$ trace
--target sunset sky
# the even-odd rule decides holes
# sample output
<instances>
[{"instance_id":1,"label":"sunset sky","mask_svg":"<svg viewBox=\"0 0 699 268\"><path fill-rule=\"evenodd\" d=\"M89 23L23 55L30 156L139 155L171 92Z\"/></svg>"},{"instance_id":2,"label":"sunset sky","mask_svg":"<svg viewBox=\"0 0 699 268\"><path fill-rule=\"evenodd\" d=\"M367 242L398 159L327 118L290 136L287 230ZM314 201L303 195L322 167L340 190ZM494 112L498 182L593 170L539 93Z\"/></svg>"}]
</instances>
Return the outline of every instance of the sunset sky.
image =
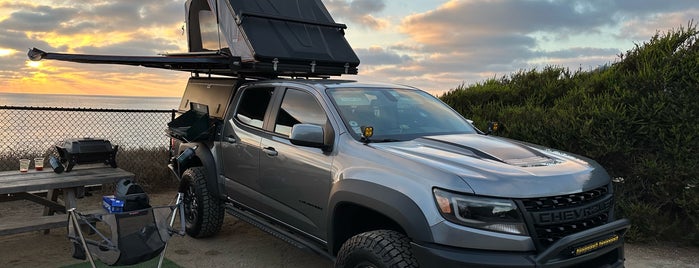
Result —
<instances>
[{"instance_id":1,"label":"sunset sky","mask_svg":"<svg viewBox=\"0 0 699 268\"><path fill-rule=\"evenodd\" d=\"M648 40L656 33L687 26L690 21L699 22L699 2L695 0L531 0L523 1L497 0L322 0L336 21L348 25L345 36L360 58L360 75L342 77L364 81L387 82L412 85L437 94L464 84L468 85L514 72L552 65L588 70L617 61L618 55ZM181 96L189 73L127 66L81 64L52 61L30 62L25 54L33 46L50 52L153 56L168 52L183 52L187 50L186 37L181 33L184 22L184 0L83 0L79 1L57 0L8 1L0 0L0 92L118 95L157 96Z\"/></svg>"}]
</instances>

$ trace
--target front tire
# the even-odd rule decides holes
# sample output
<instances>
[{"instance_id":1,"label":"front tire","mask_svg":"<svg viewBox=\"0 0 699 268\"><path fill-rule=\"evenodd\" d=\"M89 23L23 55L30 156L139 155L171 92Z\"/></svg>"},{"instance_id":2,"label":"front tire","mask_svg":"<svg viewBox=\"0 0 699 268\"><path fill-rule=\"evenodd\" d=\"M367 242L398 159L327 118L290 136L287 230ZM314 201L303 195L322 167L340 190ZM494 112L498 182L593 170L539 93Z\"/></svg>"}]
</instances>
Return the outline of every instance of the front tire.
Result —
<instances>
[{"instance_id":1,"label":"front tire","mask_svg":"<svg viewBox=\"0 0 699 268\"><path fill-rule=\"evenodd\" d=\"M353 236L343 244L338 254L336 262L336 267L343 268L369 268L373 267L380 268L389 268L399 267L403 268L412 267L419 267L417 261L410 250L410 241L406 236L398 232L390 230L377 230L363 233Z\"/></svg>"},{"instance_id":2,"label":"front tire","mask_svg":"<svg viewBox=\"0 0 699 268\"><path fill-rule=\"evenodd\" d=\"M219 232L223 223L224 211L224 206L221 200L217 197L211 195L207 187L206 176L206 169L202 167L194 167L186 170L182 176L182 181L185 185L185 190L183 203L185 215L185 228L187 235L195 238L199 238L211 236Z\"/></svg>"}]
</instances>

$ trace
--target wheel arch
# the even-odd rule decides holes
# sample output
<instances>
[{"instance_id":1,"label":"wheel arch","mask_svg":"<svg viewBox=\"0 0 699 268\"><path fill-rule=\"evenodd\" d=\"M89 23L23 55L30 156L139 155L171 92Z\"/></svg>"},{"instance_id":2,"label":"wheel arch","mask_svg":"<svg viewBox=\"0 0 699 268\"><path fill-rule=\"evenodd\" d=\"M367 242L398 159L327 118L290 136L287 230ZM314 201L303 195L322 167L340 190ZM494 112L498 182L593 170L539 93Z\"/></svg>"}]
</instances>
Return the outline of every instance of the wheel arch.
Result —
<instances>
[{"instance_id":1,"label":"wheel arch","mask_svg":"<svg viewBox=\"0 0 699 268\"><path fill-rule=\"evenodd\" d=\"M214 196L221 197L224 192L221 190L221 186L218 182L218 175L216 163L210 147L202 143L184 143L180 145L179 152L181 152L189 148L194 148L196 145L195 155L191 158L183 162L179 172L180 177L187 168L200 166L206 169L206 181L209 192ZM182 183L180 183L180 187L182 187Z\"/></svg>"},{"instance_id":2,"label":"wheel arch","mask_svg":"<svg viewBox=\"0 0 699 268\"><path fill-rule=\"evenodd\" d=\"M389 229L403 233L411 239L419 241L432 241L431 230L422 210L412 199L399 191L385 186L366 181L345 179L337 183L330 199L329 207L333 210L329 220L328 241L329 252L335 256L345 241L354 235L367 231L367 227L378 229ZM358 226L357 221L362 221Z\"/></svg>"}]
</instances>

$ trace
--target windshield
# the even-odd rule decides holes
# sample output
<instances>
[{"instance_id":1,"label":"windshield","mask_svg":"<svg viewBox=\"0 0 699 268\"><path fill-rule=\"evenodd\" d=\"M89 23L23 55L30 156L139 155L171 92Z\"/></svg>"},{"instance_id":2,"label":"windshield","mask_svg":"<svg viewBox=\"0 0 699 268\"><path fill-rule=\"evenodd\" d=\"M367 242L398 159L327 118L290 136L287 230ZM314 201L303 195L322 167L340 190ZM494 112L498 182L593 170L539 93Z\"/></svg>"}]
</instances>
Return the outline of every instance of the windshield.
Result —
<instances>
[{"instance_id":1,"label":"windshield","mask_svg":"<svg viewBox=\"0 0 699 268\"><path fill-rule=\"evenodd\" d=\"M328 94L354 139L361 139L361 126L370 126L374 128L374 135L369 139L373 142L388 141L403 141L425 136L451 134L469 134L476 133L475 129L462 117L445 104L433 96L418 90L382 88L339 88L335 89L328 89Z\"/></svg>"}]
</instances>

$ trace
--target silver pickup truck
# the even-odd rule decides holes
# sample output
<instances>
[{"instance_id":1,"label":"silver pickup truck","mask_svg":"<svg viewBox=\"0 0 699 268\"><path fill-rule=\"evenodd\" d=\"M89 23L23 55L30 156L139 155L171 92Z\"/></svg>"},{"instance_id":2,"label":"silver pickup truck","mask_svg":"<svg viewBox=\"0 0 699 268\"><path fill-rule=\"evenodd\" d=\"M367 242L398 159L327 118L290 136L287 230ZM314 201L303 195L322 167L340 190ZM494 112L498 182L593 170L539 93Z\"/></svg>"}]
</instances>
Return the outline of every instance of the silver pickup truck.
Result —
<instances>
[{"instance_id":1,"label":"silver pickup truck","mask_svg":"<svg viewBox=\"0 0 699 268\"><path fill-rule=\"evenodd\" d=\"M531 144L488 135L476 128L466 119L432 95L411 87L326 79L282 79L253 81L227 78L190 78L180 106L181 115L170 124L174 143L171 169L181 181L181 191L186 193L186 231L192 237L206 237L217 233L227 212L299 247L312 250L335 261L337 267L624 267L623 236L630 222L614 217L612 187L609 176L601 166L587 158ZM197 122L204 123L193 132L187 127Z\"/></svg>"},{"instance_id":2,"label":"silver pickup truck","mask_svg":"<svg viewBox=\"0 0 699 268\"><path fill-rule=\"evenodd\" d=\"M343 36L347 25L336 23L320 0L288 1L189 0L185 2L185 18L189 52L155 56L124 56L54 53L34 48L27 53L31 60L47 59L92 64L120 64L189 72L191 76L179 107L181 115L168 124L173 156L169 166L180 182L180 191L185 192L186 232L195 238L216 235L227 212L297 246L314 251L334 261L338 267L624 267L623 243L629 220L614 218L612 185L606 171L591 159L530 144L487 135L437 98L415 88L384 84L366 84L327 77L357 74L360 61ZM216 35L210 34L209 24L216 25Z\"/></svg>"}]
</instances>

